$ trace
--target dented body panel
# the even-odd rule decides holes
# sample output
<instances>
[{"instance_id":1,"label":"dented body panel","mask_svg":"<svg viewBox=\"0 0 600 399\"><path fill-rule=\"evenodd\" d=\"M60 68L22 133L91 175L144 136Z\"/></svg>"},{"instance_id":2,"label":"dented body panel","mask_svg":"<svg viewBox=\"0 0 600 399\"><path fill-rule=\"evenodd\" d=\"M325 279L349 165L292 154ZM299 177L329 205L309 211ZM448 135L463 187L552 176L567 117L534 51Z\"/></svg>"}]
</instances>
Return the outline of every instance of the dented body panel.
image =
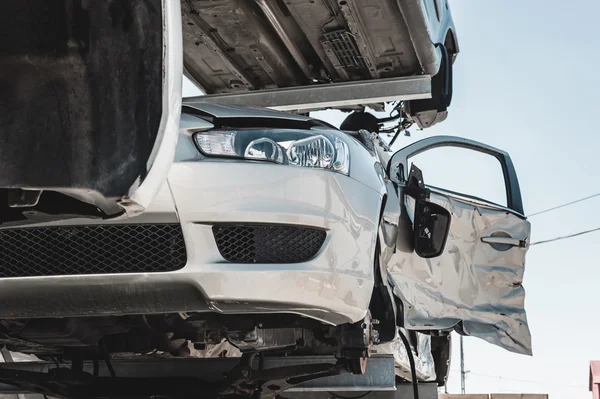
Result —
<instances>
[{"instance_id":1,"label":"dented body panel","mask_svg":"<svg viewBox=\"0 0 600 399\"><path fill-rule=\"evenodd\" d=\"M394 293L402 302L404 327L412 330L444 330L453 329L462 334L475 336L516 353L531 354L531 339L524 306L524 289L522 285L526 255L530 234L530 224L524 216L522 199L516 171L508 153L476 141L450 136L434 136L414 143L396 152L391 158L387 168L389 178L396 183L397 200L401 205L401 213L398 219L398 233L395 251L387 257L385 264L394 287ZM458 147L485 154L498 160L502 169L506 194L507 208L482 199L430 186L415 165L409 165L409 159L417 154L439 147ZM413 192L415 188L428 201L449 211L451 218L448 236L443 252L437 257L426 259L418 256L411 245L413 236L416 202L422 200Z\"/></svg>"},{"instance_id":2,"label":"dented body panel","mask_svg":"<svg viewBox=\"0 0 600 399\"><path fill-rule=\"evenodd\" d=\"M414 254L398 251L391 258L387 266L390 275L394 282L394 292L403 302L404 319L407 328L417 330L435 330L456 328L465 334L475 336L514 352L531 355L531 338L524 306L525 291L522 285L526 248L495 244L495 247L482 241L483 236L509 236L526 241L530 234L530 222L507 210L500 210L467 199L454 197L440 192L432 192L430 200L448 209L452 215L450 232L444 253L435 259L423 259ZM414 213L414 199L406 196L407 212L411 218Z\"/></svg>"}]
</instances>

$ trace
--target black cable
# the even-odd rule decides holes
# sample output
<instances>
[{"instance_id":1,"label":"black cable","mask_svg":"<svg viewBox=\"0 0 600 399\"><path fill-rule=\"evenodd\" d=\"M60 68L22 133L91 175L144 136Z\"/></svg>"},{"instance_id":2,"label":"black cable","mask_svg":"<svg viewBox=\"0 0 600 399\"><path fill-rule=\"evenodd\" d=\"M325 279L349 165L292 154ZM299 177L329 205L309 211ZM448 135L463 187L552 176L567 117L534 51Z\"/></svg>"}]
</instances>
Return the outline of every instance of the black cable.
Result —
<instances>
[{"instance_id":1,"label":"black cable","mask_svg":"<svg viewBox=\"0 0 600 399\"><path fill-rule=\"evenodd\" d=\"M338 18L338 15L335 10L327 0L323 0L323 3L325 7L329 10L330 14L330 19L325 22L322 26L321 29L324 34L325 32L325 27L329 24L335 20L336 20L339 25L341 23L340 22Z\"/></svg>"},{"instance_id":2,"label":"black cable","mask_svg":"<svg viewBox=\"0 0 600 399\"><path fill-rule=\"evenodd\" d=\"M391 148L394 143L399 136L401 132L401 130L402 129L398 128L395 134L392 139L388 145Z\"/></svg>"},{"instance_id":3,"label":"black cable","mask_svg":"<svg viewBox=\"0 0 600 399\"><path fill-rule=\"evenodd\" d=\"M108 351L104 342L100 342L100 348L103 353L105 357L104 360L107 367L112 378L116 377L116 374L114 369L110 361L110 354Z\"/></svg>"},{"instance_id":4,"label":"black cable","mask_svg":"<svg viewBox=\"0 0 600 399\"><path fill-rule=\"evenodd\" d=\"M329 395L331 395L336 398L341 399L359 399L364 398L372 393L371 391L370 391L363 394L356 396L345 396L337 394L333 392L328 392Z\"/></svg>"},{"instance_id":5,"label":"black cable","mask_svg":"<svg viewBox=\"0 0 600 399\"><path fill-rule=\"evenodd\" d=\"M408 355L411 368L411 375L413 390L413 399L419 399L418 384L416 372L416 367L414 358L410 344L407 338L402 331L398 329L399 334L401 338L406 349Z\"/></svg>"},{"instance_id":6,"label":"black cable","mask_svg":"<svg viewBox=\"0 0 600 399\"><path fill-rule=\"evenodd\" d=\"M116 377L116 374L114 369L111 363L109 358L107 357L105 360L105 362L109 371L110 374L112 378Z\"/></svg>"},{"instance_id":7,"label":"black cable","mask_svg":"<svg viewBox=\"0 0 600 399\"><path fill-rule=\"evenodd\" d=\"M99 375L99 363L97 359L94 359L93 362L93 375L94 377L98 377Z\"/></svg>"},{"instance_id":8,"label":"black cable","mask_svg":"<svg viewBox=\"0 0 600 399\"><path fill-rule=\"evenodd\" d=\"M400 116L400 111L399 113L398 109L401 103L398 101L396 101L395 104L394 104L392 109L389 114L389 118L390 116L391 118L394 111L398 111Z\"/></svg>"}]
</instances>

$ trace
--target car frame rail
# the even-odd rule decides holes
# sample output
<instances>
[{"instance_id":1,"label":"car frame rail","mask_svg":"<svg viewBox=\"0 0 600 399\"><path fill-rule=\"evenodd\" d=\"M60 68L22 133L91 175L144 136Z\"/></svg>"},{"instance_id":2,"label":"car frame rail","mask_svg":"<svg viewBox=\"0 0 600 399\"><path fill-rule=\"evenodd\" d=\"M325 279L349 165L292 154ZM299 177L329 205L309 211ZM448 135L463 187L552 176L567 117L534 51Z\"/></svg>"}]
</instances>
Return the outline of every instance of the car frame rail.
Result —
<instances>
[{"instance_id":1,"label":"car frame rail","mask_svg":"<svg viewBox=\"0 0 600 399\"><path fill-rule=\"evenodd\" d=\"M394 358L390 355L375 355L370 358L367 372L363 375L355 375L347 372L341 361L332 356L270 357L253 354L235 358L204 358L116 359L79 362L39 361L11 362L4 351L6 362L0 364L0 394L16 395L33 393L62 398L89 398L158 397L178 399L197 397L208 398L310 398L314 399L368 395L372 398L413 398L412 385L408 383L397 383L394 368ZM419 384L420 399L437 399L437 384Z\"/></svg>"}]
</instances>

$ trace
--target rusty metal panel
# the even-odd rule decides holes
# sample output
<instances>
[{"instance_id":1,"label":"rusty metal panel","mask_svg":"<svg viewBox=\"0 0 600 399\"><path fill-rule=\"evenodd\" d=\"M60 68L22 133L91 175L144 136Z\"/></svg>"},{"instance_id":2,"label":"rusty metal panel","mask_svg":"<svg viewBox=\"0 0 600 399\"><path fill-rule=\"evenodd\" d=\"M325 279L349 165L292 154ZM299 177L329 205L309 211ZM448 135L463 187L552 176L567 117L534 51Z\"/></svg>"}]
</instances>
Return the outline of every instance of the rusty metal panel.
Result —
<instances>
[{"instance_id":1,"label":"rusty metal panel","mask_svg":"<svg viewBox=\"0 0 600 399\"><path fill-rule=\"evenodd\" d=\"M590 364L589 386L589 390L593 393L592 394L593 399L600 399L600 361L591 361Z\"/></svg>"}]
</instances>

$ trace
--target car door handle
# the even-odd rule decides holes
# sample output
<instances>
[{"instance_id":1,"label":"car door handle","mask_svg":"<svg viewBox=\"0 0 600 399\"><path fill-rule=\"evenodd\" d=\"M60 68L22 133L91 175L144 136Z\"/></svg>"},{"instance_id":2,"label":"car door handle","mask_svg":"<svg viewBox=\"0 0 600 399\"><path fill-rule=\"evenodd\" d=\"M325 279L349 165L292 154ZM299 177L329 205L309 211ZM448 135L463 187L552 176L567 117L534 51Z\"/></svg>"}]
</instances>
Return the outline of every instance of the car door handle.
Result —
<instances>
[{"instance_id":1,"label":"car door handle","mask_svg":"<svg viewBox=\"0 0 600 399\"><path fill-rule=\"evenodd\" d=\"M526 248L528 245L526 240L520 240L515 238L507 237L490 236L488 237L481 237L481 241L485 243L492 244L510 245L522 248Z\"/></svg>"}]
</instances>

